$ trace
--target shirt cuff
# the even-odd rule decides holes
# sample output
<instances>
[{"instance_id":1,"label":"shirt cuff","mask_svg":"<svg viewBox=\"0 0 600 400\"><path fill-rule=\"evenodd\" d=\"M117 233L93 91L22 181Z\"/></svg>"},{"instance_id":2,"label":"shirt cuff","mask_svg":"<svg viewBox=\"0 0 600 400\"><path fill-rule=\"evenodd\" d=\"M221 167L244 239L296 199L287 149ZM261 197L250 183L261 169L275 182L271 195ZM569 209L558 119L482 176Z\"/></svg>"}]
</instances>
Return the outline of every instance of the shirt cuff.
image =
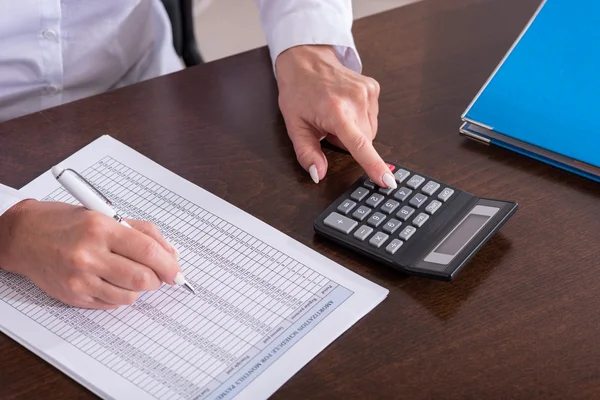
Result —
<instances>
[{"instance_id":1,"label":"shirt cuff","mask_svg":"<svg viewBox=\"0 0 600 400\"><path fill-rule=\"evenodd\" d=\"M21 201L27 199L23 196L16 190L7 186L0 184L0 216L6 211Z\"/></svg>"},{"instance_id":2,"label":"shirt cuff","mask_svg":"<svg viewBox=\"0 0 600 400\"><path fill-rule=\"evenodd\" d=\"M348 68L358 73L362 73L362 64L356 48L351 30L351 21L341 15L312 11L308 12L291 13L280 19L275 27L267 34L267 40L274 69L278 55L290 48L301 45L329 45L333 47L341 63Z\"/></svg>"}]
</instances>

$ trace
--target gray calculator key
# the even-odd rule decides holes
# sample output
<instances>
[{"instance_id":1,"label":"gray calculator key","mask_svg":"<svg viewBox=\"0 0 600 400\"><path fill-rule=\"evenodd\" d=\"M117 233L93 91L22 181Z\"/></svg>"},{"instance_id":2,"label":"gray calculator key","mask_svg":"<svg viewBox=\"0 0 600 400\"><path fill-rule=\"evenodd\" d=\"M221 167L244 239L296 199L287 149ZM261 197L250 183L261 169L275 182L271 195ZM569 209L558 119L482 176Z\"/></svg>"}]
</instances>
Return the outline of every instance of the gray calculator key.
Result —
<instances>
[{"instance_id":1,"label":"gray calculator key","mask_svg":"<svg viewBox=\"0 0 600 400\"><path fill-rule=\"evenodd\" d=\"M368 179L362 184L366 187L370 189L375 189L376 185L375 183L372 179Z\"/></svg>"},{"instance_id":2,"label":"gray calculator key","mask_svg":"<svg viewBox=\"0 0 600 400\"><path fill-rule=\"evenodd\" d=\"M397 169L399 170L394 173L395 178L398 183L402 183L410 174L410 172L403 169Z\"/></svg>"},{"instance_id":3,"label":"gray calculator key","mask_svg":"<svg viewBox=\"0 0 600 400\"><path fill-rule=\"evenodd\" d=\"M439 209L442 204L442 203L436 200L434 200L425 208L425 212L426 212L432 215Z\"/></svg>"},{"instance_id":4,"label":"gray calculator key","mask_svg":"<svg viewBox=\"0 0 600 400\"><path fill-rule=\"evenodd\" d=\"M380 187L379 190L379 192L387 196L388 195L390 195L393 191L395 189L391 188L384 188Z\"/></svg>"},{"instance_id":5,"label":"gray calculator key","mask_svg":"<svg viewBox=\"0 0 600 400\"><path fill-rule=\"evenodd\" d=\"M417 193L409 202L410 205L416 208L420 208L426 201L428 198L428 197L420 193Z\"/></svg>"},{"instance_id":6,"label":"gray calculator key","mask_svg":"<svg viewBox=\"0 0 600 400\"><path fill-rule=\"evenodd\" d=\"M403 244L403 242L402 241L398 239L395 239L387 245L386 250L388 253L392 254L392 255L396 253L396 252Z\"/></svg>"},{"instance_id":7,"label":"gray calculator key","mask_svg":"<svg viewBox=\"0 0 600 400\"><path fill-rule=\"evenodd\" d=\"M357 222L338 213L334 212L325 218L324 223L325 225L344 233L349 234L358 224Z\"/></svg>"},{"instance_id":8,"label":"gray calculator key","mask_svg":"<svg viewBox=\"0 0 600 400\"><path fill-rule=\"evenodd\" d=\"M389 237L386 233L378 232L374 235L373 235L369 241L369 244L373 245L373 246L378 248L382 246Z\"/></svg>"},{"instance_id":9,"label":"gray calculator key","mask_svg":"<svg viewBox=\"0 0 600 400\"><path fill-rule=\"evenodd\" d=\"M444 202L445 202L454 194L454 190L449 188L445 188L442 192L439 193L438 198L440 200Z\"/></svg>"},{"instance_id":10,"label":"gray calculator key","mask_svg":"<svg viewBox=\"0 0 600 400\"><path fill-rule=\"evenodd\" d=\"M394 200L387 200L381 207L381 211L386 214L392 214L399 205L400 203Z\"/></svg>"},{"instance_id":11,"label":"gray calculator key","mask_svg":"<svg viewBox=\"0 0 600 400\"><path fill-rule=\"evenodd\" d=\"M360 221L362 221L371 213L371 209L365 206L360 206L352 215L352 217Z\"/></svg>"},{"instance_id":12,"label":"gray calculator key","mask_svg":"<svg viewBox=\"0 0 600 400\"><path fill-rule=\"evenodd\" d=\"M357 229L354 234L354 237L362 241L363 241L373 232L373 228L370 227L365 225L363 225Z\"/></svg>"},{"instance_id":13,"label":"gray calculator key","mask_svg":"<svg viewBox=\"0 0 600 400\"><path fill-rule=\"evenodd\" d=\"M417 227L422 227L425 222L429 219L429 215L424 213L420 213L418 216L413 219L413 225Z\"/></svg>"},{"instance_id":14,"label":"gray calculator key","mask_svg":"<svg viewBox=\"0 0 600 400\"><path fill-rule=\"evenodd\" d=\"M382 229L384 231L387 233L392 234L400 227L402 223L396 219L391 218L393 219L388 220L384 225Z\"/></svg>"},{"instance_id":15,"label":"gray calculator key","mask_svg":"<svg viewBox=\"0 0 600 400\"><path fill-rule=\"evenodd\" d=\"M361 202L369 193L369 190L365 188L361 187L359 187L352 193L350 197L354 200Z\"/></svg>"},{"instance_id":16,"label":"gray calculator key","mask_svg":"<svg viewBox=\"0 0 600 400\"><path fill-rule=\"evenodd\" d=\"M412 235L416 232L416 228L412 226L406 226L399 235L400 239L404 240L405 241L409 240Z\"/></svg>"},{"instance_id":17,"label":"gray calculator key","mask_svg":"<svg viewBox=\"0 0 600 400\"><path fill-rule=\"evenodd\" d=\"M396 217L403 221L406 221L415 211L414 209L408 206L404 206L396 215Z\"/></svg>"},{"instance_id":18,"label":"gray calculator key","mask_svg":"<svg viewBox=\"0 0 600 400\"><path fill-rule=\"evenodd\" d=\"M394 198L400 201L401 202L405 201L412 192L412 190L405 187L401 187L394 195Z\"/></svg>"},{"instance_id":19,"label":"gray calculator key","mask_svg":"<svg viewBox=\"0 0 600 400\"><path fill-rule=\"evenodd\" d=\"M355 201L349 200L345 200L337 207L337 211L344 215L347 215L356 205Z\"/></svg>"},{"instance_id":20,"label":"gray calculator key","mask_svg":"<svg viewBox=\"0 0 600 400\"><path fill-rule=\"evenodd\" d=\"M371 207L375 208L384 200L384 196L380 194L376 193L374 193L366 200L365 204Z\"/></svg>"},{"instance_id":21,"label":"gray calculator key","mask_svg":"<svg viewBox=\"0 0 600 400\"><path fill-rule=\"evenodd\" d=\"M379 212L375 212L367 221L367 225L368 224L374 227L378 227L386 218L387 217L383 214Z\"/></svg>"},{"instance_id":22,"label":"gray calculator key","mask_svg":"<svg viewBox=\"0 0 600 400\"><path fill-rule=\"evenodd\" d=\"M407 183L406 185L410 188L413 189L417 189L425 180L425 178L418 175L414 175Z\"/></svg>"},{"instance_id":23,"label":"gray calculator key","mask_svg":"<svg viewBox=\"0 0 600 400\"><path fill-rule=\"evenodd\" d=\"M440 187L440 184L436 182L432 181L430 181L422 188L422 192L429 196L433 195Z\"/></svg>"}]
</instances>

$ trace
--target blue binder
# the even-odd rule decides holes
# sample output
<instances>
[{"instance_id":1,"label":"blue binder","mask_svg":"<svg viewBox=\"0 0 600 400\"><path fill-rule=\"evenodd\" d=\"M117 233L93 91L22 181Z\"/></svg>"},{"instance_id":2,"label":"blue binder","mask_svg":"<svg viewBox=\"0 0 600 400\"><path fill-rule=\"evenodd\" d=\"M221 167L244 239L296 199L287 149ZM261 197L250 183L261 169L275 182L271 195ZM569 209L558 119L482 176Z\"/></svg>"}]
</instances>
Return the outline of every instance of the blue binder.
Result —
<instances>
[{"instance_id":1,"label":"blue binder","mask_svg":"<svg viewBox=\"0 0 600 400\"><path fill-rule=\"evenodd\" d=\"M600 0L545 0L507 54L464 113L460 132L467 137L487 143L505 147L528 156L600 182Z\"/></svg>"}]
</instances>

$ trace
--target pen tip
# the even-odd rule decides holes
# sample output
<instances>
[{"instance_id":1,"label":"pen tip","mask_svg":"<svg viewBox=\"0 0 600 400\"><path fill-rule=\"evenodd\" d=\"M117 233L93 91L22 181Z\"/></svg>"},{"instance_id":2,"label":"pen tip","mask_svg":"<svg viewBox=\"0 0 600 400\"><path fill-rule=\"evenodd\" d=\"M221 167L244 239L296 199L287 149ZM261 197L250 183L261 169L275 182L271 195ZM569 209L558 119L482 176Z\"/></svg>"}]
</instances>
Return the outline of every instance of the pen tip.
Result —
<instances>
[{"instance_id":1,"label":"pen tip","mask_svg":"<svg viewBox=\"0 0 600 400\"><path fill-rule=\"evenodd\" d=\"M196 292L194 288L188 283L186 283L188 282L184 283L184 287L193 294L196 294Z\"/></svg>"}]
</instances>

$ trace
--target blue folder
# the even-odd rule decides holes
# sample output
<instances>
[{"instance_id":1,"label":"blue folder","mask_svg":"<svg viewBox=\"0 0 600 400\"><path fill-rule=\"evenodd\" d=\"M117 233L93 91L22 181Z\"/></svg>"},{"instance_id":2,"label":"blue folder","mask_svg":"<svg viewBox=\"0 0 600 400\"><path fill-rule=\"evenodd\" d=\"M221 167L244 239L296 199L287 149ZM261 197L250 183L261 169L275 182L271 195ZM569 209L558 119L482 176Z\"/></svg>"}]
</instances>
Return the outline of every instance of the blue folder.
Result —
<instances>
[{"instance_id":1,"label":"blue folder","mask_svg":"<svg viewBox=\"0 0 600 400\"><path fill-rule=\"evenodd\" d=\"M461 135L487 143L505 147L528 156L600 182L600 0L547 0L542 3L529 23L462 116Z\"/></svg>"}]
</instances>

